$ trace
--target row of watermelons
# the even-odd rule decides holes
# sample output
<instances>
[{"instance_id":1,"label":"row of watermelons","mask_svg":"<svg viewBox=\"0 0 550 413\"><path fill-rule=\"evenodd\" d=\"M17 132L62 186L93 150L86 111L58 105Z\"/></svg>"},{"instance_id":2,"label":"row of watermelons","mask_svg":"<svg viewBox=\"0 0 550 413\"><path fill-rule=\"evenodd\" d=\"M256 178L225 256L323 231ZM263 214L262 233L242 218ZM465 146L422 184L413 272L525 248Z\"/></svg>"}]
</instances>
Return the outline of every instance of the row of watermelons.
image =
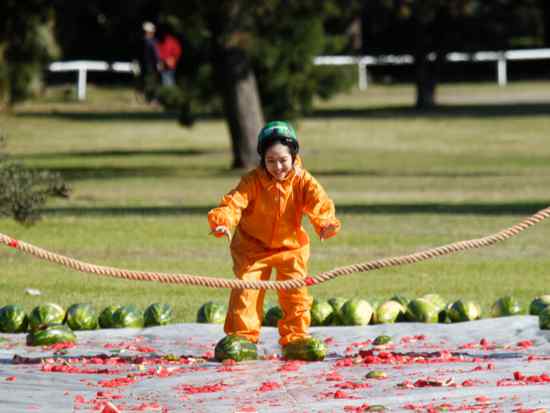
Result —
<instances>
[{"instance_id":1,"label":"row of watermelons","mask_svg":"<svg viewBox=\"0 0 550 413\"><path fill-rule=\"evenodd\" d=\"M315 299L311 308L311 326L352 326L372 324L380 324L400 322L422 322L427 323L462 322L480 319L482 314L481 306L473 301L465 300L458 300L447 304L439 294L429 294L419 298L409 300L402 296L395 296L390 299L379 304L372 304L367 300L356 298L347 300L343 298L333 298L326 300ZM491 307L491 317L501 317L523 314L523 307L517 299L511 296L499 298ZM533 315L538 315L541 329L550 329L550 294L535 298L530 304L529 313ZM264 319L264 326L277 326L277 322L284 316L279 306L273 306L266 313Z\"/></svg>"},{"instance_id":2,"label":"row of watermelons","mask_svg":"<svg viewBox=\"0 0 550 413\"><path fill-rule=\"evenodd\" d=\"M138 309L135 305L111 306L106 307L98 314L93 306L89 304L73 304L66 310L56 303L45 303L34 308L28 315L21 306L16 304L3 306L0 310L0 332L9 333L20 333L28 331L34 331L46 325L55 324L64 324L72 330L93 330L99 328L119 328L153 326L165 325L170 322L172 315L172 309L170 305L157 303L149 305L144 312Z\"/></svg>"}]
</instances>

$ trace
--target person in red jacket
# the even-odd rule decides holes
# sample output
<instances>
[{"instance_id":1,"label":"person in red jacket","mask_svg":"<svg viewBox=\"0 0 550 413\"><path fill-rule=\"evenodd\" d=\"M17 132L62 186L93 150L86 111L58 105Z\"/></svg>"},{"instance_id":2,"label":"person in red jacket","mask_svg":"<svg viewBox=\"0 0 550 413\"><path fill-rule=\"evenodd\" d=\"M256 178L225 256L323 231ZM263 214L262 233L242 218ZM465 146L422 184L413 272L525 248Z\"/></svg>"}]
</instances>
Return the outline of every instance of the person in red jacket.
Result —
<instances>
[{"instance_id":1,"label":"person in red jacket","mask_svg":"<svg viewBox=\"0 0 550 413\"><path fill-rule=\"evenodd\" d=\"M176 37L166 32L160 34L158 41L156 42L156 46L159 59L158 68L161 78L162 85L167 86L175 86L175 71L182 52L180 43Z\"/></svg>"}]
</instances>

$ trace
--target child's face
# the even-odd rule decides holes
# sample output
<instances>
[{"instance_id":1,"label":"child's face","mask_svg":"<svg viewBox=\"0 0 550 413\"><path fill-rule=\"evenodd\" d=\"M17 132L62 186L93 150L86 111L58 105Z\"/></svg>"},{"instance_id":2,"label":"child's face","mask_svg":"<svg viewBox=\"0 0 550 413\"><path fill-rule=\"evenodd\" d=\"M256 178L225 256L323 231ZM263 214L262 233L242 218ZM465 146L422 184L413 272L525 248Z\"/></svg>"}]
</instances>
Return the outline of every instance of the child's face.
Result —
<instances>
[{"instance_id":1,"label":"child's face","mask_svg":"<svg viewBox=\"0 0 550 413\"><path fill-rule=\"evenodd\" d=\"M284 180L293 167L293 160L288 146L277 143L269 148L266 152L265 161L266 168L270 175L274 177L277 180Z\"/></svg>"}]
</instances>

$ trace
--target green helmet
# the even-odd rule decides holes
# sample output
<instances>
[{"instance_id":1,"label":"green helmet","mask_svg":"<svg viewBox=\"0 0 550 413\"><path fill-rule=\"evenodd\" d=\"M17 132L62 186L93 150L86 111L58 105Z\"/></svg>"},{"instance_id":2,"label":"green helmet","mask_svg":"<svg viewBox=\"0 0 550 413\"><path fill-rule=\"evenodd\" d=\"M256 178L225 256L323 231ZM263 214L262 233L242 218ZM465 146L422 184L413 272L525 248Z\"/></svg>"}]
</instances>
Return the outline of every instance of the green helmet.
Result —
<instances>
[{"instance_id":1,"label":"green helmet","mask_svg":"<svg viewBox=\"0 0 550 413\"><path fill-rule=\"evenodd\" d=\"M288 122L284 121L271 121L266 124L261 130L258 136L258 147L257 149L259 154L262 154L262 147L265 142L269 139L273 137L280 137L289 139L296 147L298 150L298 142L294 128Z\"/></svg>"}]
</instances>

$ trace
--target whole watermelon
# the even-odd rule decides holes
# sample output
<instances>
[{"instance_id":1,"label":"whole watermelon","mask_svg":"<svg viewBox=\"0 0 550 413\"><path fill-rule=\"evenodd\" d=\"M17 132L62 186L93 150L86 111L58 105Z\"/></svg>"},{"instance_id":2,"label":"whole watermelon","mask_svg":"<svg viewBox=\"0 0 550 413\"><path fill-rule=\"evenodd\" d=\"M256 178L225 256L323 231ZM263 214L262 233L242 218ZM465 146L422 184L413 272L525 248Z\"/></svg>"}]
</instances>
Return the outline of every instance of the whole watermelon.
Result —
<instances>
[{"instance_id":1,"label":"whole watermelon","mask_svg":"<svg viewBox=\"0 0 550 413\"><path fill-rule=\"evenodd\" d=\"M447 315L446 310L447 304L443 298L439 294L431 293L432 294L427 294L419 298L423 299L432 303L438 312L438 322L445 322Z\"/></svg>"},{"instance_id":2,"label":"whole watermelon","mask_svg":"<svg viewBox=\"0 0 550 413\"><path fill-rule=\"evenodd\" d=\"M355 326L367 325L370 321L373 313L373 310L371 306L368 301L357 298L348 300L342 307L341 310L341 314L342 320L344 325Z\"/></svg>"},{"instance_id":3,"label":"whole watermelon","mask_svg":"<svg viewBox=\"0 0 550 413\"><path fill-rule=\"evenodd\" d=\"M546 307L546 308L542 310L539 314L539 325L540 329L545 330L550 330L550 307Z\"/></svg>"},{"instance_id":4,"label":"whole watermelon","mask_svg":"<svg viewBox=\"0 0 550 413\"><path fill-rule=\"evenodd\" d=\"M381 324L394 323L399 320L404 316L405 309L400 303L396 301L391 300L385 302L378 306L374 312L373 317L373 321L377 324Z\"/></svg>"},{"instance_id":5,"label":"whole watermelon","mask_svg":"<svg viewBox=\"0 0 550 413\"><path fill-rule=\"evenodd\" d=\"M494 304L491 311L493 317L501 317L517 315L521 314L523 310L521 305L515 297L511 296L504 296L506 297L499 298Z\"/></svg>"},{"instance_id":6,"label":"whole watermelon","mask_svg":"<svg viewBox=\"0 0 550 413\"><path fill-rule=\"evenodd\" d=\"M66 315L65 311L62 307L57 304L53 303L45 303L47 304L40 305L34 308L29 315L29 324L30 330L35 330L44 325L53 324L62 324L64 321Z\"/></svg>"},{"instance_id":7,"label":"whole watermelon","mask_svg":"<svg viewBox=\"0 0 550 413\"><path fill-rule=\"evenodd\" d=\"M218 342L215 348L215 359L220 362L229 359L234 360L238 362L248 360L257 360L257 348L255 344L242 337L235 335L228 335Z\"/></svg>"},{"instance_id":8,"label":"whole watermelon","mask_svg":"<svg viewBox=\"0 0 550 413\"><path fill-rule=\"evenodd\" d=\"M532 315L539 315L541 311L545 308L550 305L550 295L544 295L534 299L531 303L529 309L529 314Z\"/></svg>"},{"instance_id":9,"label":"whole watermelon","mask_svg":"<svg viewBox=\"0 0 550 413\"><path fill-rule=\"evenodd\" d=\"M327 353L326 345L318 339L313 337L309 337L293 341L283 347L283 357L289 360L318 361L322 361L325 357Z\"/></svg>"},{"instance_id":10,"label":"whole watermelon","mask_svg":"<svg viewBox=\"0 0 550 413\"><path fill-rule=\"evenodd\" d=\"M72 343L76 342L76 336L72 330L68 326L61 324L50 324L48 325L42 325L37 329L31 332L27 335L26 340L28 346L42 346L68 342Z\"/></svg>"},{"instance_id":11,"label":"whole watermelon","mask_svg":"<svg viewBox=\"0 0 550 413\"><path fill-rule=\"evenodd\" d=\"M66 323L71 329L75 331L80 330L93 330L97 328L98 324L98 318L96 310L89 304L73 304L68 308L66 316Z\"/></svg>"},{"instance_id":12,"label":"whole watermelon","mask_svg":"<svg viewBox=\"0 0 550 413\"><path fill-rule=\"evenodd\" d=\"M410 302L410 299L404 296L400 295L395 295L389 299L392 301L395 301L399 303L405 308L407 307L409 302Z\"/></svg>"},{"instance_id":13,"label":"whole watermelon","mask_svg":"<svg viewBox=\"0 0 550 413\"><path fill-rule=\"evenodd\" d=\"M410 301L407 307L406 312L406 316L407 320L414 322L433 323L437 323L439 318L439 312L434 305L430 302L422 298L418 298Z\"/></svg>"},{"instance_id":14,"label":"whole watermelon","mask_svg":"<svg viewBox=\"0 0 550 413\"><path fill-rule=\"evenodd\" d=\"M311 311L310 309L311 317L311 326L324 326L328 324L331 320L331 316L333 312L333 307L327 302L329 301L315 299L312 304Z\"/></svg>"},{"instance_id":15,"label":"whole watermelon","mask_svg":"<svg viewBox=\"0 0 550 413\"><path fill-rule=\"evenodd\" d=\"M17 304L7 305L0 309L0 332L7 333L17 333L26 332L28 327L28 318L24 310L21 306Z\"/></svg>"},{"instance_id":16,"label":"whole watermelon","mask_svg":"<svg viewBox=\"0 0 550 413\"><path fill-rule=\"evenodd\" d=\"M103 328L115 328L114 323L113 317L115 312L122 307L119 305L110 305L102 310L100 314L98 319L100 327Z\"/></svg>"},{"instance_id":17,"label":"whole watermelon","mask_svg":"<svg viewBox=\"0 0 550 413\"><path fill-rule=\"evenodd\" d=\"M144 313L144 321L146 327L153 326L160 326L169 324L172 318L172 307L168 304L153 303L147 308Z\"/></svg>"},{"instance_id":18,"label":"whole watermelon","mask_svg":"<svg viewBox=\"0 0 550 413\"><path fill-rule=\"evenodd\" d=\"M476 302L470 301L457 300L452 304L448 310L448 314L449 318L453 323L471 321L479 319L481 316L481 308Z\"/></svg>"},{"instance_id":19,"label":"whole watermelon","mask_svg":"<svg viewBox=\"0 0 550 413\"><path fill-rule=\"evenodd\" d=\"M144 325L144 321L143 312L134 305L132 304L122 306L114 312L113 317L113 328L142 328Z\"/></svg>"},{"instance_id":20,"label":"whole watermelon","mask_svg":"<svg viewBox=\"0 0 550 413\"><path fill-rule=\"evenodd\" d=\"M278 321L282 319L283 317L283 313L282 309L278 306L272 306L267 312L264 317L263 324L265 326L273 327L277 327L278 325Z\"/></svg>"},{"instance_id":21,"label":"whole watermelon","mask_svg":"<svg viewBox=\"0 0 550 413\"><path fill-rule=\"evenodd\" d=\"M327 325L335 325L333 326L343 325L342 315L341 314L341 310L342 306L346 303L347 299L340 297L333 297L328 300L328 302L334 310L327 321Z\"/></svg>"},{"instance_id":22,"label":"whole watermelon","mask_svg":"<svg viewBox=\"0 0 550 413\"><path fill-rule=\"evenodd\" d=\"M207 302L200 307L197 314L197 323L211 323L220 324L224 323L226 315L227 310L225 305L217 303L211 302Z\"/></svg>"}]
</instances>

